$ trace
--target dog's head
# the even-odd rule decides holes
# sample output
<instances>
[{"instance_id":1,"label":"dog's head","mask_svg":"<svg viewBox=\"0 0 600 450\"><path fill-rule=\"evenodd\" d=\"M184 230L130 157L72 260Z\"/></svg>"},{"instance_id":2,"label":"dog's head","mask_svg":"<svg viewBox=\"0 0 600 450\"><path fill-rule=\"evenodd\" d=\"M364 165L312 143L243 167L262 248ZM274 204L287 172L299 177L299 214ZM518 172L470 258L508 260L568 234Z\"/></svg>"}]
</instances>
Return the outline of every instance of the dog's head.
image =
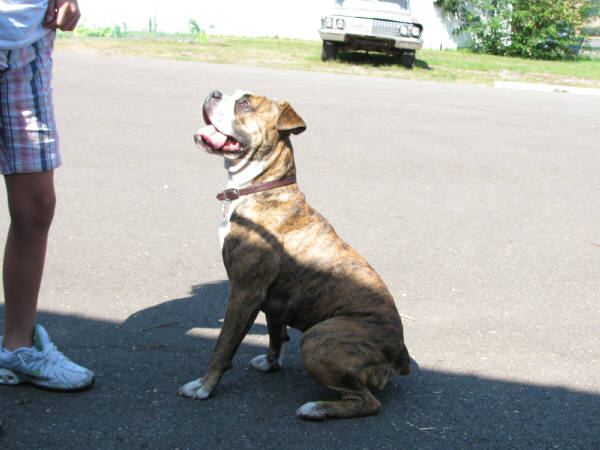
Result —
<instances>
[{"instance_id":1,"label":"dog's head","mask_svg":"<svg viewBox=\"0 0 600 450\"><path fill-rule=\"evenodd\" d=\"M265 97L237 90L232 96L225 95L219 91L213 91L206 98L203 104L203 115L206 125L198 130L194 138L198 147L210 153L222 155L236 165L238 161L254 159L264 160L278 142L284 141L288 138L290 133L298 134L306 130L306 124L287 102L278 102L270 100Z\"/></svg>"}]
</instances>

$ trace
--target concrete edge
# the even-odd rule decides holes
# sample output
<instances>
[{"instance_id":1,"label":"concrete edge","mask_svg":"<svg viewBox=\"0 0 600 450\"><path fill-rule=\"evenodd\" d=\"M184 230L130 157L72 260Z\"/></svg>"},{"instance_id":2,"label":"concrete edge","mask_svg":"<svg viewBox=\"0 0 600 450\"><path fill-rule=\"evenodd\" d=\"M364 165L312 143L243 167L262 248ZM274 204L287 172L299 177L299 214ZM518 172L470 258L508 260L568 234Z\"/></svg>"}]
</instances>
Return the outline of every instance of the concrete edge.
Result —
<instances>
[{"instance_id":1,"label":"concrete edge","mask_svg":"<svg viewBox=\"0 0 600 450\"><path fill-rule=\"evenodd\" d=\"M494 88L498 88L518 90L532 90L546 92L568 93L578 95L600 95L600 89L592 88L585 88L569 86L538 83L510 82L506 81L495 81L493 85Z\"/></svg>"}]
</instances>

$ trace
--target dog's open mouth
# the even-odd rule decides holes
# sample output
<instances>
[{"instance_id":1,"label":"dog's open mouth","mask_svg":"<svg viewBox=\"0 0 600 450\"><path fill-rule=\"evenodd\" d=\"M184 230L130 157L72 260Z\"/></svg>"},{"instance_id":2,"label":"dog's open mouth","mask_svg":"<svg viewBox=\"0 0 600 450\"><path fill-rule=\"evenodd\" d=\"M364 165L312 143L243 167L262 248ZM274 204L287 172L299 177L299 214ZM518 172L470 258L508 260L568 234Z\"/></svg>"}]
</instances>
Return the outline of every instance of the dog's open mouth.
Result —
<instances>
[{"instance_id":1,"label":"dog's open mouth","mask_svg":"<svg viewBox=\"0 0 600 450\"><path fill-rule=\"evenodd\" d=\"M211 124L209 124L200 129L197 133L195 137L196 142L201 146L207 148L212 151L233 154L237 154L243 151L243 145L231 137L222 133Z\"/></svg>"}]
</instances>

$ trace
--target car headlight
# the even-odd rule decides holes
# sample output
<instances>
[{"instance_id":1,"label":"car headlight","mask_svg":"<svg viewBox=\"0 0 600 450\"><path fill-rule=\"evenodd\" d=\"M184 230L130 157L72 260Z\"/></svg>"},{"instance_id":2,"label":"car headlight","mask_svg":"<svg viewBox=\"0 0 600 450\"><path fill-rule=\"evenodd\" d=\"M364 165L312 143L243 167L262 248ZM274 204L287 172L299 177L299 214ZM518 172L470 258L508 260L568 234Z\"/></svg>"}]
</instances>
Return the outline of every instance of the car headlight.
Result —
<instances>
[{"instance_id":1,"label":"car headlight","mask_svg":"<svg viewBox=\"0 0 600 450\"><path fill-rule=\"evenodd\" d=\"M402 24L400 27L399 31L402 36L409 36L409 29L408 25Z\"/></svg>"},{"instance_id":2,"label":"car headlight","mask_svg":"<svg viewBox=\"0 0 600 450\"><path fill-rule=\"evenodd\" d=\"M341 30L343 30L345 27L345 21L342 19L337 19L336 22L336 27Z\"/></svg>"},{"instance_id":3,"label":"car headlight","mask_svg":"<svg viewBox=\"0 0 600 450\"><path fill-rule=\"evenodd\" d=\"M420 36L422 31L420 27L416 26L413 26L411 30L411 33L412 37L417 38Z\"/></svg>"},{"instance_id":4,"label":"car headlight","mask_svg":"<svg viewBox=\"0 0 600 450\"><path fill-rule=\"evenodd\" d=\"M333 18L331 17L325 17L323 20L323 26L327 28L333 28Z\"/></svg>"}]
</instances>

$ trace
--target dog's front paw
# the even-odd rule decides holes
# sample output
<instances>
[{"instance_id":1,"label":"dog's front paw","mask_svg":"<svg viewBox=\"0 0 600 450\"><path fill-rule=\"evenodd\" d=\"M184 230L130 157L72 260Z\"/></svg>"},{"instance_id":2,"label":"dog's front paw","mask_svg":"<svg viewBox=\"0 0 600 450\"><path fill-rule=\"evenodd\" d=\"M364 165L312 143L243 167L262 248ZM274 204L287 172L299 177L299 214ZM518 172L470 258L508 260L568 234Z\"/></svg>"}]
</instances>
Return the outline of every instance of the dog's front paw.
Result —
<instances>
[{"instance_id":1,"label":"dog's front paw","mask_svg":"<svg viewBox=\"0 0 600 450\"><path fill-rule=\"evenodd\" d=\"M207 399L211 395L211 391L204 388L201 379L197 379L186 384L179 389L179 394L183 396L195 399Z\"/></svg>"},{"instance_id":2,"label":"dog's front paw","mask_svg":"<svg viewBox=\"0 0 600 450\"><path fill-rule=\"evenodd\" d=\"M250 365L256 369L262 372L268 372L280 369L280 359L275 360L274 362L270 362L266 354L257 356L250 361Z\"/></svg>"}]
</instances>

